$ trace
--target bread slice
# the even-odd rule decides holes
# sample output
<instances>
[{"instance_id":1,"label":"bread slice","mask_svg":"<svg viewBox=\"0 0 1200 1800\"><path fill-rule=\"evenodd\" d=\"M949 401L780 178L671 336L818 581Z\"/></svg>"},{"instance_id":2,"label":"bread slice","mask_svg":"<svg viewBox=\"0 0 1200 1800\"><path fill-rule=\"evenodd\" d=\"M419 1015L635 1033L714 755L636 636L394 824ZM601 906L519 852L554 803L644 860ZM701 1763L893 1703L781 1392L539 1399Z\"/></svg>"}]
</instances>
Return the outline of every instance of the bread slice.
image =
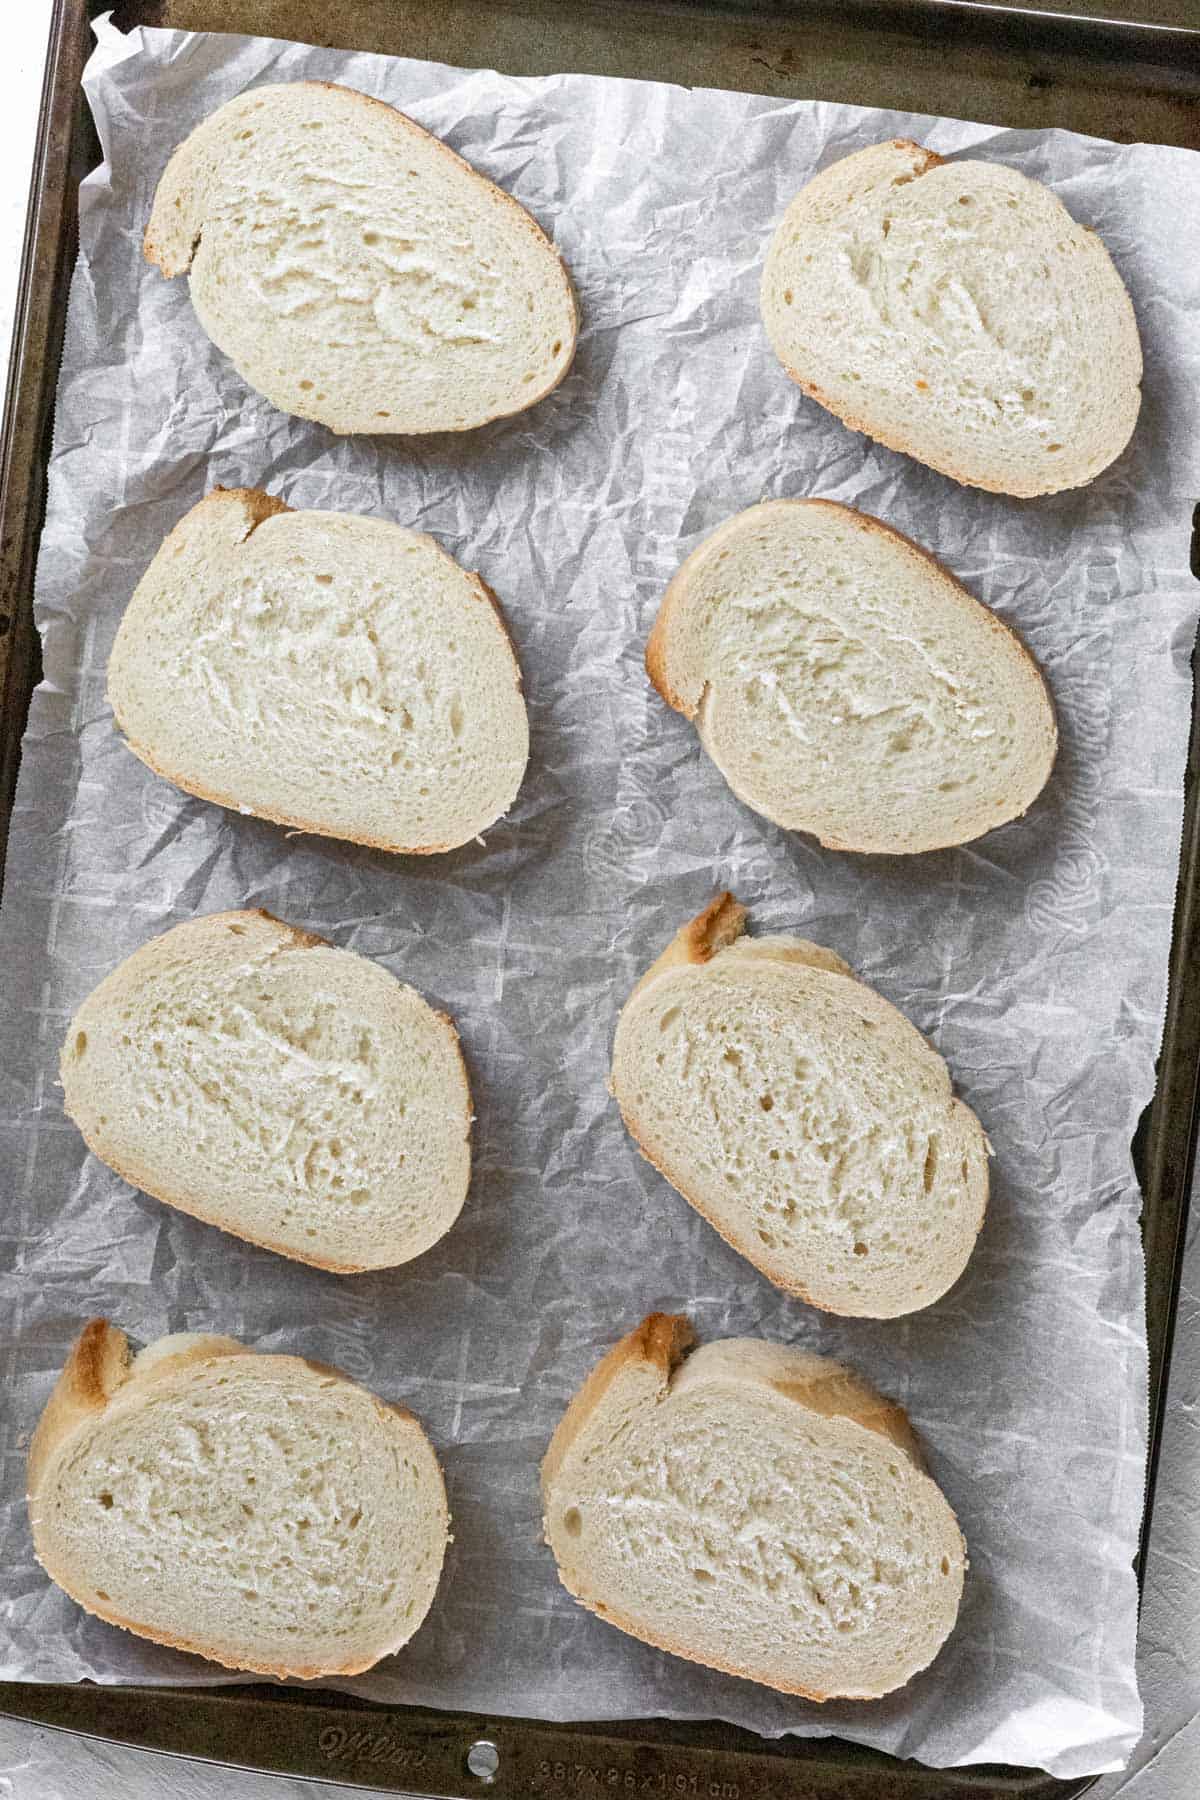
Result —
<instances>
[{"instance_id":1,"label":"bread slice","mask_svg":"<svg viewBox=\"0 0 1200 1800\"><path fill-rule=\"evenodd\" d=\"M932 1304L958 1279L974 1247L988 1201L987 1143L977 1117L953 1095L945 1061L908 1021L830 951L790 935L743 939L746 911L726 892L682 930L634 989L617 1022L611 1084L626 1125L644 1155L722 1236L776 1285L829 1312L876 1318L896 1317Z\"/></svg>"},{"instance_id":2,"label":"bread slice","mask_svg":"<svg viewBox=\"0 0 1200 1800\"><path fill-rule=\"evenodd\" d=\"M175 150L159 182L145 236L145 254L168 278L189 271L192 303L204 331L252 387L285 412L321 422L337 433L416 433L464 430L532 406L562 380L572 362L579 324L575 297L560 256L526 210L442 143L392 107L347 88L309 81L252 88L218 109Z\"/></svg>"},{"instance_id":3,"label":"bread slice","mask_svg":"<svg viewBox=\"0 0 1200 1800\"><path fill-rule=\"evenodd\" d=\"M477 575L466 572L429 537L377 519L328 512L294 511L263 491L217 489L191 510L168 535L133 594L117 635L108 668L108 699L133 752L154 771L201 798L311 832L416 855L444 851L477 837L513 805L528 760L528 723L516 659L494 596Z\"/></svg>"},{"instance_id":4,"label":"bread slice","mask_svg":"<svg viewBox=\"0 0 1200 1800\"><path fill-rule=\"evenodd\" d=\"M762 314L770 341L791 379L849 426L968 485L1017 496L1041 495L1087 484L1113 461L1130 440L1139 411L1142 357L1136 320L1127 291L1099 237L1074 221L1051 190L1013 169L977 159L946 160L915 143L896 139L847 156L815 176L793 200L771 240L761 291Z\"/></svg>"},{"instance_id":5,"label":"bread slice","mask_svg":"<svg viewBox=\"0 0 1200 1800\"><path fill-rule=\"evenodd\" d=\"M815 1700L880 1697L901 1686L931 1661L955 1624L964 1580L966 1548L950 1506L927 1472L906 1415L842 1365L805 1351L747 1338L705 1344L683 1361L694 1334L686 1317L654 1314L605 1356L576 1395L554 1435L542 1468L545 1535L566 1588L595 1613L636 1638L693 1661Z\"/></svg>"},{"instance_id":6,"label":"bread slice","mask_svg":"<svg viewBox=\"0 0 1200 1800\"><path fill-rule=\"evenodd\" d=\"M95 1318L77 1340L34 1434L28 1467L28 1499L35 1553L51 1578L85 1610L152 1641L192 1652L230 1668L304 1678L361 1672L406 1644L429 1613L450 1535L445 1489L436 1455L418 1421L401 1407L384 1404L338 1371L293 1355L257 1354L225 1336L186 1333L167 1336L133 1356L124 1332Z\"/></svg>"},{"instance_id":7,"label":"bread slice","mask_svg":"<svg viewBox=\"0 0 1200 1800\"><path fill-rule=\"evenodd\" d=\"M457 1034L450 1019L374 963L256 911L235 911L191 919L144 945L115 969L84 1002L71 1021L60 1059L65 1108L94 1154L143 1191L239 1237L318 1267L345 1273L403 1264L438 1242L458 1217L469 1185L471 1101Z\"/></svg>"},{"instance_id":8,"label":"bread slice","mask_svg":"<svg viewBox=\"0 0 1200 1800\"><path fill-rule=\"evenodd\" d=\"M666 591L645 655L648 674L664 700L697 724L702 743L739 798L766 818L839 849L904 855L964 843L1023 813L1039 794L1053 767L1058 739L1052 703L1039 669L1017 637L922 549L880 521L834 502L779 500L756 505L720 526L687 558Z\"/></svg>"}]
</instances>

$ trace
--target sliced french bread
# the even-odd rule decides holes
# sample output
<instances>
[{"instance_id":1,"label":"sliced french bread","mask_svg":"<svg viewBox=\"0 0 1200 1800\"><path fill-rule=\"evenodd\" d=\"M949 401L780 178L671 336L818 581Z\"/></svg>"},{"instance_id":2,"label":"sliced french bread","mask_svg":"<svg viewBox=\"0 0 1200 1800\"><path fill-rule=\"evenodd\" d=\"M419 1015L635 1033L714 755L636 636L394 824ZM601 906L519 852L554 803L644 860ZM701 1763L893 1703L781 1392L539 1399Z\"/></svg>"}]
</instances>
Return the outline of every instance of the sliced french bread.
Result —
<instances>
[{"instance_id":1,"label":"sliced french bread","mask_svg":"<svg viewBox=\"0 0 1200 1800\"><path fill-rule=\"evenodd\" d=\"M846 156L814 177L793 200L772 237L761 290L762 315L770 341L791 379L849 426L968 485L1023 498L1087 484L1118 456L1131 438L1139 410L1142 357L1133 305L1107 251L1095 233L1076 222L1049 188L1004 165L976 159L946 160L913 142L895 139Z\"/></svg>"},{"instance_id":2,"label":"sliced french bread","mask_svg":"<svg viewBox=\"0 0 1200 1800\"><path fill-rule=\"evenodd\" d=\"M360 1672L403 1646L421 1625L435 1596L450 1531L444 1484L435 1453L417 1419L400 1407L387 1405L337 1371L297 1356L258 1354L227 1337L197 1334L169 1335L133 1356L124 1333L100 1318L84 1327L34 1434L28 1467L29 1510L36 1556L53 1580L87 1611L136 1634L237 1669L304 1678Z\"/></svg>"},{"instance_id":3,"label":"sliced french bread","mask_svg":"<svg viewBox=\"0 0 1200 1800\"><path fill-rule=\"evenodd\" d=\"M216 490L190 510L166 538L129 601L108 664L108 698L131 749L150 768L199 798L315 833L416 855L444 851L475 838L512 806L526 767L530 737L518 666L494 594L428 537L382 520L336 513L293 510L261 490Z\"/></svg>"},{"instance_id":4,"label":"sliced french bread","mask_svg":"<svg viewBox=\"0 0 1200 1800\"><path fill-rule=\"evenodd\" d=\"M144 1192L238 1236L317 1267L345 1273L402 1264L425 1251L449 1230L461 1210L469 1183L471 1100L456 1031L450 1020L376 964L256 911L237 911L191 919L144 945L107 976L73 1016L60 1057L65 1108L95 1155Z\"/></svg>"},{"instance_id":5,"label":"sliced french bread","mask_svg":"<svg viewBox=\"0 0 1200 1800\"><path fill-rule=\"evenodd\" d=\"M879 520L825 500L779 500L758 504L727 521L693 550L669 585L645 651L648 674L664 700L696 723L702 744L739 798L777 825L814 834L829 848L908 855L964 843L1027 811L1049 777L1058 744L1053 706L1038 667L1013 632L921 548Z\"/></svg>"},{"instance_id":6,"label":"sliced french bread","mask_svg":"<svg viewBox=\"0 0 1200 1800\"><path fill-rule=\"evenodd\" d=\"M746 1338L707 1343L683 1361L694 1335L686 1317L655 1314L608 1353L588 1377L554 1434L541 1471L545 1535L567 1590L608 1622L638 1639L699 1663L818 1701L839 1697L867 1699L889 1694L930 1663L955 1624L964 1580L966 1549L951 1507L928 1474L906 1415L842 1365L801 1350Z\"/></svg>"},{"instance_id":7,"label":"sliced french bread","mask_svg":"<svg viewBox=\"0 0 1200 1800\"><path fill-rule=\"evenodd\" d=\"M195 129L173 154L158 185L145 237L145 255L169 277L189 271L192 303L203 329L249 384L283 411L321 422L339 433L416 433L463 430L529 407L561 382L572 361L579 323L573 291L559 254L526 209L409 118L378 100L341 86L308 81L255 87L225 104Z\"/></svg>"},{"instance_id":8,"label":"sliced french bread","mask_svg":"<svg viewBox=\"0 0 1200 1800\"><path fill-rule=\"evenodd\" d=\"M617 1022L611 1086L628 1129L645 1157L723 1237L776 1285L829 1312L879 1318L900 1316L935 1302L959 1277L973 1249L987 1205L987 1143L978 1119L953 1093L945 1061L908 1021L830 951L791 936L744 939L745 909L725 893L682 930L635 987Z\"/></svg>"}]
</instances>

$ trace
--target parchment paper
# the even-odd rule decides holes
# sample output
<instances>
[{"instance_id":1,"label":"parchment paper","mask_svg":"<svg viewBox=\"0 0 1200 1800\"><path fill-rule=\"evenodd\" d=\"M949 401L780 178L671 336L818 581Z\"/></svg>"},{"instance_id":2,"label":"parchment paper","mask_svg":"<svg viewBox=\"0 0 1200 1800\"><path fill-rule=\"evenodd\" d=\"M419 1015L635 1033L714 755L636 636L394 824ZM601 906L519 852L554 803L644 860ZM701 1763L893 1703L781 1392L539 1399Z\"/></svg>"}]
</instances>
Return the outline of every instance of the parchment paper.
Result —
<instances>
[{"instance_id":1,"label":"parchment paper","mask_svg":"<svg viewBox=\"0 0 1200 1800\"><path fill-rule=\"evenodd\" d=\"M202 1326L327 1360L419 1412L441 1450L456 1534L434 1612L409 1648L351 1687L375 1698L562 1718L723 1717L765 1732L839 1733L941 1766L1002 1758L1069 1775L1120 1766L1139 1734L1133 1573L1147 1433L1143 1278L1129 1140L1154 1083L1179 841L1193 643L1200 592L1186 570L1191 502L1200 491L1200 160L1186 152L807 103L572 76L532 80L246 39L105 27L85 81L107 160L85 183L37 592L47 676L31 707L0 922L0 1333L7 1387L0 1522L4 1677L213 1683L221 1672L88 1619L33 1563L22 1496L27 1437L80 1323L102 1311L142 1339ZM603 1349L653 1307L687 1309L703 1337L758 1333L842 1355L909 1408L969 1540L972 1564L958 1628L931 1670L885 1702L815 1707L651 1651L583 1612L564 1595L540 1539L537 1464L566 1400ZM303 836L187 798L143 768L120 743L104 700L104 664L128 594L167 529L215 483L264 485L296 505L371 512L431 531L502 596L526 676L534 750L516 809L479 844L442 858L405 860ZM338 1279L259 1252L136 1193L86 1154L55 1087L57 1049L71 1010L121 957L182 918L235 905L261 906L379 961L453 1013L463 1034L478 1110L473 1189L460 1223L417 1264L382 1275ZM166 155L205 114L249 84L311 76L342 81L401 106L530 206L564 251L582 300L584 330L573 374L534 411L463 437L345 441L278 413L246 387L196 324L184 279L168 284L140 258L141 229ZM732 886L761 930L798 930L832 946L935 1039L996 1145L989 1219L965 1277L940 1304L903 1322L837 1321L781 1296L730 1250L634 1152L604 1087L613 1019L635 976L718 886ZM745 809L644 679L641 652L665 579L702 534L760 496L814 494L857 504L917 537L1026 637L1053 682L1064 743L1055 777L1030 815L964 850L907 860L840 856L772 828ZM1130 452L1084 491L1023 504L959 487L846 431L785 379L761 332L755 295L767 236L793 192L829 160L892 134L1004 161L1051 182L1076 216L1099 229L1132 291L1146 347L1145 406Z\"/></svg>"}]
</instances>

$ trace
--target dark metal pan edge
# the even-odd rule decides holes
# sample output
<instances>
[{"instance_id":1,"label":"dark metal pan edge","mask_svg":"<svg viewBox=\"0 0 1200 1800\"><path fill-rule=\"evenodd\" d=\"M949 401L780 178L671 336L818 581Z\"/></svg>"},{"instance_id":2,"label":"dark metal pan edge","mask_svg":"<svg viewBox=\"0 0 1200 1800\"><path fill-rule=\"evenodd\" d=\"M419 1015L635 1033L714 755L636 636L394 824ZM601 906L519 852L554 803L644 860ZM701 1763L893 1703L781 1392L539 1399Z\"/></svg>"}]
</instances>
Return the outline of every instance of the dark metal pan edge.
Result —
<instances>
[{"instance_id":1,"label":"dark metal pan edge","mask_svg":"<svg viewBox=\"0 0 1200 1800\"><path fill-rule=\"evenodd\" d=\"M1149 1544L1157 1470L1165 1417L1171 1356L1200 1123L1200 704L1200 640L1193 650L1193 718L1186 773L1180 871L1174 914L1167 1001L1155 1096L1148 1113L1143 1156L1138 1170L1143 1192L1142 1231L1146 1265L1146 1305L1150 1387L1150 1415L1146 1491L1138 1560L1140 1580ZM1193 515L1190 565L1193 576L1200 581L1200 503Z\"/></svg>"},{"instance_id":2,"label":"dark metal pan edge","mask_svg":"<svg viewBox=\"0 0 1200 1800\"><path fill-rule=\"evenodd\" d=\"M1091 1785L1092 1777L1063 1782L1036 1771L984 1765L956 1770L934 1770L834 1738L764 1740L736 1727L648 1721L562 1724L371 1705L332 1692L275 1688L181 1689L81 1687L0 1683L0 1710L36 1718L39 1723L148 1749L244 1768L371 1789L456 1800L475 1794L495 1800L571 1800L576 1796L690 1796L694 1800L1070 1800ZM475 1775L468 1758L489 1746L495 1756L491 1777Z\"/></svg>"},{"instance_id":3,"label":"dark metal pan edge","mask_svg":"<svg viewBox=\"0 0 1200 1800\"><path fill-rule=\"evenodd\" d=\"M70 277L77 245L77 192L89 146L80 130L80 79L90 40L86 10L79 0L54 0L11 348L0 455L0 889L20 751L30 695L40 672L40 654L32 607L33 580L45 506L46 468Z\"/></svg>"}]
</instances>

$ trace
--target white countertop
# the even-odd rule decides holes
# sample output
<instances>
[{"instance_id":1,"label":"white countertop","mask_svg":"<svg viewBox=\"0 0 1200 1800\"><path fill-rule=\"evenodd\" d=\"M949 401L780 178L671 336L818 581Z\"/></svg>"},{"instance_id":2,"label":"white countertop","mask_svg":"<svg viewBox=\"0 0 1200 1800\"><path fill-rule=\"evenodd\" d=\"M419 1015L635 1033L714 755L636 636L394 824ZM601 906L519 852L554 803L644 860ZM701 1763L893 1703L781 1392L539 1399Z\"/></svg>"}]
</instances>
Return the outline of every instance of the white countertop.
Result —
<instances>
[{"instance_id":1,"label":"white countertop","mask_svg":"<svg viewBox=\"0 0 1200 1800\"><path fill-rule=\"evenodd\" d=\"M1168 1418L1159 1470L1153 1540L1147 1572L1139 1652L1147 1730L1127 1772L1104 1778L1091 1792L1099 1800L1194 1800L1200 1790L1200 1201L1194 1208L1178 1316ZM0 1800L224 1800L235 1795L241 1800L337 1800L346 1788L244 1773L126 1749L0 1718ZM5 152L0 177L0 343L8 343L17 283L29 176L51 0L24 0L7 15L0 71L0 137Z\"/></svg>"}]
</instances>

